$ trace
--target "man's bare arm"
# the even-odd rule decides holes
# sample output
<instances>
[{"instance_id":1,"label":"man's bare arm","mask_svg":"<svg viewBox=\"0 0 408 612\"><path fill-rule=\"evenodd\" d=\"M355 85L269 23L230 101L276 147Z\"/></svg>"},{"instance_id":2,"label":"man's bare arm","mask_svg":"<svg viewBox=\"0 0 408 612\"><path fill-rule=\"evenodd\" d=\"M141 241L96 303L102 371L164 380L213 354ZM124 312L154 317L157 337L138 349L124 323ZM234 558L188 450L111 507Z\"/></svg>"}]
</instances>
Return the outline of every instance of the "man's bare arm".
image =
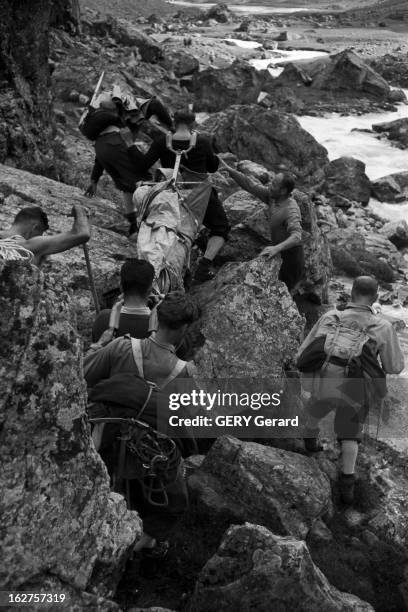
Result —
<instances>
[{"instance_id":1,"label":"man's bare arm","mask_svg":"<svg viewBox=\"0 0 408 612\"><path fill-rule=\"evenodd\" d=\"M87 213L85 208L81 206L73 206L73 212L74 220L72 228L70 231L50 236L38 236L28 239L24 246L36 256L42 257L48 255L60 253L87 242L90 238L90 228Z\"/></svg>"},{"instance_id":2,"label":"man's bare arm","mask_svg":"<svg viewBox=\"0 0 408 612\"><path fill-rule=\"evenodd\" d=\"M269 191L268 187L266 187L254 181L244 174L234 169L227 164L220 158L221 165L230 175L238 184L241 188L258 198L265 203L269 204Z\"/></svg>"}]
</instances>

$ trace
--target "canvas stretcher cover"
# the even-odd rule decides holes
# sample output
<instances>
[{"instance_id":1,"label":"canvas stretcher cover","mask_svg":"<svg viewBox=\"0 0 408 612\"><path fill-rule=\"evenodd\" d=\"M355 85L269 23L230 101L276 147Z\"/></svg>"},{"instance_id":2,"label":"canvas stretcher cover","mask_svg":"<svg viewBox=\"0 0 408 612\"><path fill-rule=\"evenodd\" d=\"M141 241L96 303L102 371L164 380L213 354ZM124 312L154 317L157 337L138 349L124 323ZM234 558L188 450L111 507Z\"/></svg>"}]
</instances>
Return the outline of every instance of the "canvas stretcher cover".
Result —
<instances>
[{"instance_id":1,"label":"canvas stretcher cover","mask_svg":"<svg viewBox=\"0 0 408 612\"><path fill-rule=\"evenodd\" d=\"M137 241L137 251L138 257L149 261L155 269L156 288L162 293L183 287L183 277L186 270L189 266L189 258L192 245L202 223L208 203L212 187L208 179L199 183L191 189L181 189L170 180L165 180L153 186L143 185L137 188L134 194L134 202L137 206L139 222L139 229Z\"/></svg>"}]
</instances>

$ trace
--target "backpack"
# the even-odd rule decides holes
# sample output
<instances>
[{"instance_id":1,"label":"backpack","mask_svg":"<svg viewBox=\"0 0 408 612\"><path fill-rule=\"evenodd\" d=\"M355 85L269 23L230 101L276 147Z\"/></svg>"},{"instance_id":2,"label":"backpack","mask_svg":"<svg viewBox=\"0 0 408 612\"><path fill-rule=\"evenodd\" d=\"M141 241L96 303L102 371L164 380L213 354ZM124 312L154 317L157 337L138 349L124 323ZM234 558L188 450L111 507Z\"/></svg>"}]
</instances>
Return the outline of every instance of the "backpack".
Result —
<instances>
[{"instance_id":1,"label":"backpack","mask_svg":"<svg viewBox=\"0 0 408 612\"><path fill-rule=\"evenodd\" d=\"M368 335L367 330L354 321L344 321L340 313L336 313L336 321L332 324L326 326L325 333L318 336L308 345L304 349L298 357L296 365L299 371L306 373L319 373L321 379L328 375L327 371L329 367L331 378L360 379L363 388L360 395L364 395L367 390L367 384L370 384L376 396L382 398L387 394L386 379L385 374L377 359L377 349L375 341ZM324 395L322 384L319 392ZM339 366L331 368L330 365Z\"/></svg>"},{"instance_id":2,"label":"backpack","mask_svg":"<svg viewBox=\"0 0 408 612\"><path fill-rule=\"evenodd\" d=\"M115 375L98 383L90 392L89 398L92 403L87 407L91 424L95 425L92 435L97 450L111 449L116 446L117 461L112 461L112 478L114 490L125 494L129 503L129 488L126 482L133 479L139 480L145 498L149 504L156 506L168 506L168 498L166 487L174 482L178 476L181 464L181 453L173 440L166 435L157 431L157 412L160 401L161 390L175 378L184 369L186 362L178 360L174 368L161 383L161 389L144 378L142 346L140 340L127 336L131 342L137 373L133 374L129 372Z\"/></svg>"},{"instance_id":3,"label":"backpack","mask_svg":"<svg viewBox=\"0 0 408 612\"><path fill-rule=\"evenodd\" d=\"M123 124L117 113L113 110L101 108L96 109L90 106L82 116L78 126L82 134L90 141L95 141L103 130L112 125L122 127Z\"/></svg>"}]
</instances>

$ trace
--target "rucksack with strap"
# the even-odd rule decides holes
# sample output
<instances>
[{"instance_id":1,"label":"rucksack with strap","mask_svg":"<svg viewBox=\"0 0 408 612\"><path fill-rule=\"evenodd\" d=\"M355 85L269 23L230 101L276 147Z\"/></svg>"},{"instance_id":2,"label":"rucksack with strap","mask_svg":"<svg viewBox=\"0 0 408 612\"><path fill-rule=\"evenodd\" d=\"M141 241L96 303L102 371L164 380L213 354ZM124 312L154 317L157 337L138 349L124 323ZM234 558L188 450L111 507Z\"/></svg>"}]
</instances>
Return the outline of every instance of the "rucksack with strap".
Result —
<instances>
[{"instance_id":1,"label":"rucksack with strap","mask_svg":"<svg viewBox=\"0 0 408 612\"><path fill-rule=\"evenodd\" d=\"M377 359L377 347L375 342L369 335L366 329L355 321L345 320L340 312L335 314L335 321L321 331L326 332L319 335L306 347L298 357L296 365L299 370L304 373L319 373L321 379L328 375L327 369L332 365L339 367L330 368L330 376L334 378L346 378L360 379L363 386L367 383L371 385L376 396L382 398L387 394L386 379L385 374ZM324 395L321 385L320 392Z\"/></svg>"},{"instance_id":2,"label":"rucksack with strap","mask_svg":"<svg viewBox=\"0 0 408 612\"><path fill-rule=\"evenodd\" d=\"M118 113L113 110L101 108L97 108L89 107L87 111L82 117L78 127L83 135L89 140L93 142L98 138L102 131L111 126L123 127L123 122Z\"/></svg>"},{"instance_id":3,"label":"rucksack with strap","mask_svg":"<svg viewBox=\"0 0 408 612\"><path fill-rule=\"evenodd\" d=\"M129 480L135 479L139 481L145 498L149 504L157 506L168 506L166 487L175 481L179 473L181 462L181 453L173 440L166 435L159 432L150 424L145 421L145 411L150 408L149 420L155 424L160 391L180 374L186 365L184 361L178 359L172 371L161 382L160 389L153 383L144 379L143 357L141 340L127 336L131 343L137 374L125 373L114 376L95 385L90 394L91 401L96 402L89 407L90 422L96 425L108 425L103 434L101 442L106 445L115 444L115 440L119 440L118 461L113 477L113 488L125 494L130 504ZM144 392L144 400L141 407L141 396ZM152 407L154 412L154 421L151 412Z\"/></svg>"}]
</instances>

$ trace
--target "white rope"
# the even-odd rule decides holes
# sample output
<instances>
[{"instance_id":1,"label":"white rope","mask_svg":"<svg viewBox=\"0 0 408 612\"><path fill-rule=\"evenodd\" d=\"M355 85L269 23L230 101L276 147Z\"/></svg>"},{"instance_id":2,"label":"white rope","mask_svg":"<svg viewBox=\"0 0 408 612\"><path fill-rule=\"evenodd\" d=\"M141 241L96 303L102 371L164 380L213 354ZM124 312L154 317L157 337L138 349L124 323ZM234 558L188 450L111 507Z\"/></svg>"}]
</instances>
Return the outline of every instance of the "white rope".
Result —
<instances>
[{"instance_id":1,"label":"white rope","mask_svg":"<svg viewBox=\"0 0 408 612\"><path fill-rule=\"evenodd\" d=\"M30 262L34 259L34 254L19 243L18 240L22 238L19 236L12 236L9 238L0 239L0 260L7 261L25 261Z\"/></svg>"}]
</instances>

